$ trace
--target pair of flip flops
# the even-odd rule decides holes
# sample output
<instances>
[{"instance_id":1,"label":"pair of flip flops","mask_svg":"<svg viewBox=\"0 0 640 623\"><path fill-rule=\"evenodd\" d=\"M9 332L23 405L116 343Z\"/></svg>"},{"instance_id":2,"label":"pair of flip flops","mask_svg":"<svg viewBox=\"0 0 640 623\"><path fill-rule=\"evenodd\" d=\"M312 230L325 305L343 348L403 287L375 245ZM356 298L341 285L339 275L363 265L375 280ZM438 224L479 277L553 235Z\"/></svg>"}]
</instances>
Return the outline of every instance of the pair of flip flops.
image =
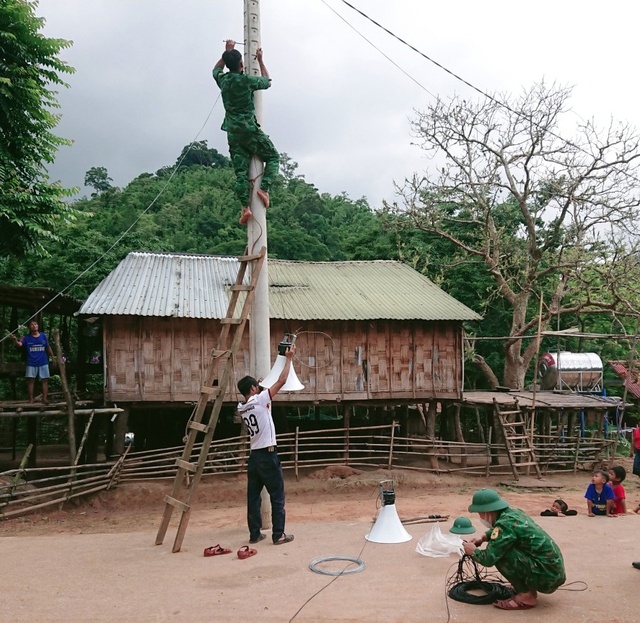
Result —
<instances>
[{"instance_id":1,"label":"pair of flip flops","mask_svg":"<svg viewBox=\"0 0 640 623\"><path fill-rule=\"evenodd\" d=\"M220 555L229 554L233 551L228 548L224 548L217 544L217 545L209 547L204 550L204 557L210 557ZM248 558L257 554L257 550L249 547L250 546L244 546L238 550L237 555L238 559L244 559Z\"/></svg>"}]
</instances>

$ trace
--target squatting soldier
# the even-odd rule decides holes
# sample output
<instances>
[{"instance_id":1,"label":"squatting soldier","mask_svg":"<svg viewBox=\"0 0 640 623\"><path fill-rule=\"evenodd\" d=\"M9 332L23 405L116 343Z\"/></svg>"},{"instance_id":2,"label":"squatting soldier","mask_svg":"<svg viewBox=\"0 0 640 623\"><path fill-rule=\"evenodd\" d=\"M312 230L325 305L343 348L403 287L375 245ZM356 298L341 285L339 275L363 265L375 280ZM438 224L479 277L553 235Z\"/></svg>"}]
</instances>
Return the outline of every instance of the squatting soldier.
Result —
<instances>
[{"instance_id":1,"label":"squatting soldier","mask_svg":"<svg viewBox=\"0 0 640 623\"><path fill-rule=\"evenodd\" d=\"M559 548L547 533L534 522L532 518L519 509L513 508L492 489L482 489L475 493L468 511L479 513L481 522L490 529L480 538L464 543L465 553L473 556L474 560L484 566L495 566L498 570L511 584L515 593L512 598L495 602L496 607L507 610L529 609L536 605L538 592L549 594L558 589L566 580L563 558ZM482 550L476 548L486 541L488 546Z\"/></svg>"}]
</instances>

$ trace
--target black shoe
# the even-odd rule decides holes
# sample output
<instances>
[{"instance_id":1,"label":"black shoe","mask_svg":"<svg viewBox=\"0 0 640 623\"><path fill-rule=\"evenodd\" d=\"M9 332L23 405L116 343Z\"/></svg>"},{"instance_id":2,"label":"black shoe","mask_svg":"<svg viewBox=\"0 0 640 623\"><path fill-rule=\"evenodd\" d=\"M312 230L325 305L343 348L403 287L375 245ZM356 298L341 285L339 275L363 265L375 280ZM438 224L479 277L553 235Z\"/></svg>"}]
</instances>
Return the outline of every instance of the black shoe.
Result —
<instances>
[{"instance_id":1,"label":"black shoe","mask_svg":"<svg viewBox=\"0 0 640 623\"><path fill-rule=\"evenodd\" d=\"M634 568L639 569L640 569L640 562L633 562L632 565Z\"/></svg>"},{"instance_id":2,"label":"black shoe","mask_svg":"<svg viewBox=\"0 0 640 623\"><path fill-rule=\"evenodd\" d=\"M255 539L250 539L249 543L250 542L252 544L258 543L258 542L263 540L267 537L266 536L264 533L260 533L258 537Z\"/></svg>"},{"instance_id":3,"label":"black shoe","mask_svg":"<svg viewBox=\"0 0 640 623\"><path fill-rule=\"evenodd\" d=\"M274 541L273 540L274 545L279 545L281 544L288 543L294 540L294 536L293 535L289 535L283 534L278 540Z\"/></svg>"}]
</instances>

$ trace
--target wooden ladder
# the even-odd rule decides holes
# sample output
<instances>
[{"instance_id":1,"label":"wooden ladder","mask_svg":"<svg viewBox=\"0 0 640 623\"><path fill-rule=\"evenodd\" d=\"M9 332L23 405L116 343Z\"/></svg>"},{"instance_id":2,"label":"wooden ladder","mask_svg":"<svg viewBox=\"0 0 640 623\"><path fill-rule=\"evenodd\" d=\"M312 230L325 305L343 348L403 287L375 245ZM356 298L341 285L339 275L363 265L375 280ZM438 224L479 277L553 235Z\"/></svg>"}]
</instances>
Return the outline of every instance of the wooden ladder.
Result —
<instances>
[{"instance_id":1,"label":"wooden ladder","mask_svg":"<svg viewBox=\"0 0 640 623\"><path fill-rule=\"evenodd\" d=\"M165 507L161 523L155 541L156 546L162 544L175 507L182 512L172 552L179 552L186 532L190 516L191 502L205 467L209 450L224 399L227 386L233 375L234 356L240 346L253 299L258 278L264 263L267 249L263 246L259 254L251 255L245 248L245 255L238 258L240 264L235 284L230 287L232 293L226 316L220 320L221 328L216 348L212 351L207 376L198 401L187 427L188 431L185 441L185 445L181 458L176 459L177 471L171 493L164 498ZM204 433L204 438L197 463L192 462L191 457L198 433ZM233 318L241 291L247 293L239 317ZM188 473L192 475L183 500L178 499L181 493L182 484ZM208 423L202 422L208 403L212 398L214 401ZM243 284L249 262L253 264L248 285ZM233 332L230 347L225 349L232 326ZM223 373L218 378L218 370L224 361Z\"/></svg>"},{"instance_id":2,"label":"wooden ladder","mask_svg":"<svg viewBox=\"0 0 640 623\"><path fill-rule=\"evenodd\" d=\"M500 405L494 397L494 411L500 423L504 438L509 461L515 480L519 480L518 468L527 468L527 474L530 467L534 467L538 478L542 478L541 472L532 441L531 437L528 433L524 417L517 400L512 405Z\"/></svg>"}]
</instances>

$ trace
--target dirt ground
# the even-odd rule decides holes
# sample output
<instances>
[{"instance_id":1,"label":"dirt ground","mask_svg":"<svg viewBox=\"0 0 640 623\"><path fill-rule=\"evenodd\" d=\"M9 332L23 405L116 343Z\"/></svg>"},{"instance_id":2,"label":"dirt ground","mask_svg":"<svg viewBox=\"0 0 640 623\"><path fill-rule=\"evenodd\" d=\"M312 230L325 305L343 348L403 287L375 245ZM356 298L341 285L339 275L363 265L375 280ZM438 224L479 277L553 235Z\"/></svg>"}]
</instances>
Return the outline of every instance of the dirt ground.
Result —
<instances>
[{"instance_id":1,"label":"dirt ground","mask_svg":"<svg viewBox=\"0 0 640 623\"><path fill-rule=\"evenodd\" d=\"M297 481L287 474L287 531L296 535L293 543L276 547L266 540L255 546L259 554L243 561L234 553L248 541L245 517L245 476L213 480L201 483L181 552L171 554L178 516L176 511L162 546L153 545L170 482L123 485L76 505L0 523L0 581L2 600L0 623L88 623L190 621L331 623L447 621L474 622L481 616L485 623L500 621L628 622L637 620L639 571L631 567L632 560L640 560L640 515L630 514L618 518L586 517L583 495L590 478L588 473L549 476L541 482L525 478L526 487L509 485L509 479L434 475L398 470L391 473L377 469L346 478L314 479L305 474ZM377 512L378 481L391 477L395 480L397 510L401 519L436 514L451 516L441 527L446 532L456 516L470 516L479 530L477 516L466 512L474 491L487 485L498 489L509 502L536 517L558 496L580 512L578 517L536 519L558 543L566 560L567 582L585 582L571 586L540 599L537 609L513 613L491 607L464 604L445 599L445 582L458 557L428 558L415 553L416 542L432 528L430 522L406 525L413 540L399 544L377 544L365 540ZM310 561L323 556L359 557L366 565L362 572L337 578L311 572ZM630 507L640 502L638 479L632 476L625 483ZM202 549L218 543L233 550L231 555L204 558ZM345 563L324 563L327 570L343 570Z\"/></svg>"}]
</instances>

